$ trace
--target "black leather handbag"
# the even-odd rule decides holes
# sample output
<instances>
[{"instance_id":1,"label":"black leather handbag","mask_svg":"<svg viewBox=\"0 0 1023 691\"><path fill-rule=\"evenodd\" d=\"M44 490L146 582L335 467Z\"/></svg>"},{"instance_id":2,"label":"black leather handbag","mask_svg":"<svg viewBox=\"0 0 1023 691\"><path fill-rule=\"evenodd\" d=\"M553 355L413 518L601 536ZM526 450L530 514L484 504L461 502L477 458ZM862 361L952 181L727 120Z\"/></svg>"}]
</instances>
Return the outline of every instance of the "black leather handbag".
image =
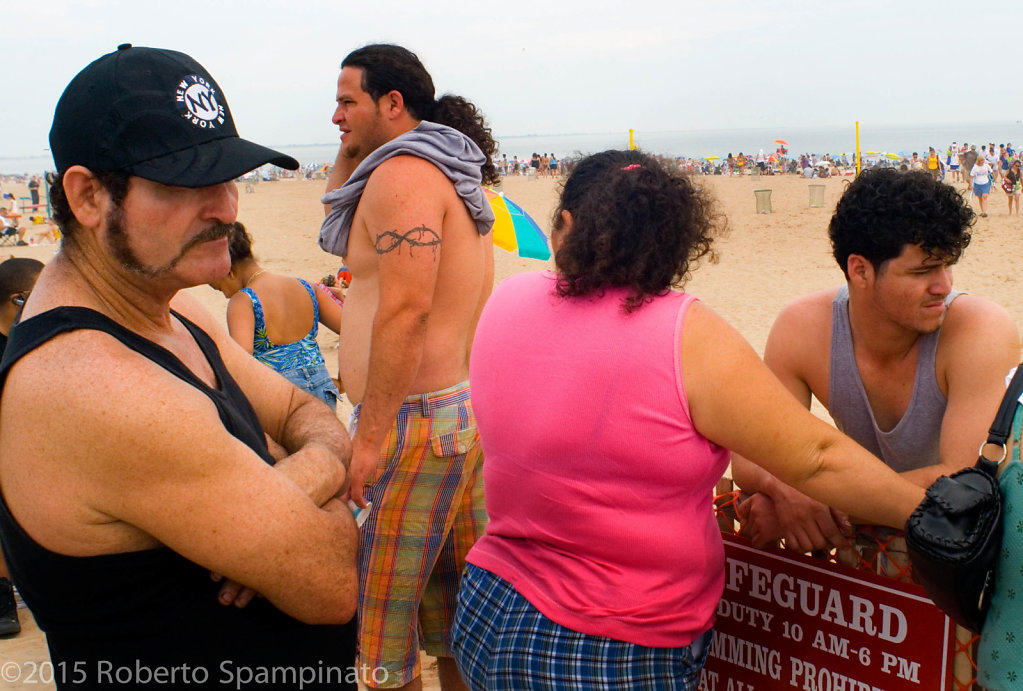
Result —
<instances>
[{"instance_id":1,"label":"black leather handbag","mask_svg":"<svg viewBox=\"0 0 1023 691\"><path fill-rule=\"evenodd\" d=\"M1023 364L1012 378L976 465L939 478L928 488L925 498L906 522L905 535L915 581L922 585L933 602L958 624L975 632L981 632L995 585L995 574L1002 538L1002 498L996 477L1000 462L1007 456L1006 441L1010 434L1018 400L1023 390ZM987 445L1000 446L1003 452L999 461L991 461L982 454Z\"/></svg>"}]
</instances>

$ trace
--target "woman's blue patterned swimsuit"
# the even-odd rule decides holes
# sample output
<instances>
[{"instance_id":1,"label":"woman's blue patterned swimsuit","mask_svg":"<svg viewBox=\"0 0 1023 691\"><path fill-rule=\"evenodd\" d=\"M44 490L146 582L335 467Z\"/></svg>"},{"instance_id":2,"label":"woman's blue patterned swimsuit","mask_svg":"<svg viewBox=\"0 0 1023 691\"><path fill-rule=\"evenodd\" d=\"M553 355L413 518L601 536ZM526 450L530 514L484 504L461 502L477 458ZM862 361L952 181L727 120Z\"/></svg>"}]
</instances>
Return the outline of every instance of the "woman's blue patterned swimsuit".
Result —
<instances>
[{"instance_id":1,"label":"woman's blue patterned swimsuit","mask_svg":"<svg viewBox=\"0 0 1023 691\"><path fill-rule=\"evenodd\" d=\"M279 372L299 387L324 400L334 409L341 394L327 372L321 350L316 341L319 322L319 307L313 288L309 283L301 279L296 279L303 285L313 302L314 314L313 326L309 333L301 340L286 344L276 345L269 338L261 303L253 290L249 288L242 288L241 292L248 296L252 304L255 321L253 345L253 354L255 358Z\"/></svg>"}]
</instances>

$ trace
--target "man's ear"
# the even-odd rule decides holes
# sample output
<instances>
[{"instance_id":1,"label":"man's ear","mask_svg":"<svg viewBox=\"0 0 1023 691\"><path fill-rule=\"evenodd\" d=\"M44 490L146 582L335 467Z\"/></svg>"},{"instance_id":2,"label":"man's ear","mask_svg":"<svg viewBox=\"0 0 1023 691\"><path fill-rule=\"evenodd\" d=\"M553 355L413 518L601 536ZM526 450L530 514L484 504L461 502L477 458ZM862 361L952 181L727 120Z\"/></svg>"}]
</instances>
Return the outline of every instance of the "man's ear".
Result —
<instances>
[{"instance_id":1,"label":"man's ear","mask_svg":"<svg viewBox=\"0 0 1023 691\"><path fill-rule=\"evenodd\" d=\"M866 285L867 282L874 277L874 268L870 261L861 255L851 254L847 260L847 271L850 281L858 285Z\"/></svg>"},{"instance_id":2,"label":"man's ear","mask_svg":"<svg viewBox=\"0 0 1023 691\"><path fill-rule=\"evenodd\" d=\"M71 167L64 173L62 181L66 197L70 208L74 216L83 227L100 227L105 211L106 191L92 172L85 167L76 165Z\"/></svg>"},{"instance_id":3,"label":"man's ear","mask_svg":"<svg viewBox=\"0 0 1023 691\"><path fill-rule=\"evenodd\" d=\"M392 119L398 116L405 110L403 95L398 90L392 90L381 98L380 104L382 109L386 116Z\"/></svg>"}]
</instances>

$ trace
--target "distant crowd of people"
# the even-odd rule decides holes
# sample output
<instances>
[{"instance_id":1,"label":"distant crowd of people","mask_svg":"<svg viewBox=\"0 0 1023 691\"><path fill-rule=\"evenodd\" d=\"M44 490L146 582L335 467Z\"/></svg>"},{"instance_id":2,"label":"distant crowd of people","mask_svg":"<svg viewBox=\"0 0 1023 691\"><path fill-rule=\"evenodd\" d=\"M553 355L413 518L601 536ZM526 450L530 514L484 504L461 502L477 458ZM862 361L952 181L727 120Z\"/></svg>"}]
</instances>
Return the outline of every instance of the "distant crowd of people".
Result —
<instances>
[{"instance_id":1,"label":"distant crowd of people","mask_svg":"<svg viewBox=\"0 0 1023 691\"><path fill-rule=\"evenodd\" d=\"M542 153L544 154L533 153L529 159L520 159L516 154L509 160L507 154L502 154L501 159L495 159L494 163L500 175L505 176L535 175L537 177L556 177L560 174L559 161L554 153Z\"/></svg>"},{"instance_id":2,"label":"distant crowd of people","mask_svg":"<svg viewBox=\"0 0 1023 691\"><path fill-rule=\"evenodd\" d=\"M1013 162L1020 160L1020 152L1014 149L1011 143L995 145L991 143L978 146L953 142L942 152L930 146L926 153L879 153L861 154L860 169L877 168L894 168L900 170L925 170L939 180L950 182L969 182L974 164L981 160L991 167L991 182L998 183L1010 175ZM855 154L803 153L791 156L785 146L767 154L762 148L757 154L728 153L726 157L711 156L699 158L679 156L676 160L680 169L692 174L705 175L744 175L759 172L765 174L798 174L807 177L825 177L854 174L857 162Z\"/></svg>"}]
</instances>

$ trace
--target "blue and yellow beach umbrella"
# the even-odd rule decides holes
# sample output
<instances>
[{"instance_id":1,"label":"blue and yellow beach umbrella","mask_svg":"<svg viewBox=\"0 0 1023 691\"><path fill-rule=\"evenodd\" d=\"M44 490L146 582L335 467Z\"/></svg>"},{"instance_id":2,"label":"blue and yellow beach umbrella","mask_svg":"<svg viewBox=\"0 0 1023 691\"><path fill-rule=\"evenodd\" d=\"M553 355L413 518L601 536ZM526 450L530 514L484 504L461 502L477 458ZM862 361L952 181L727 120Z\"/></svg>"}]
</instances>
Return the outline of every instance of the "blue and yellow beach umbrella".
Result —
<instances>
[{"instance_id":1,"label":"blue and yellow beach umbrella","mask_svg":"<svg viewBox=\"0 0 1023 691\"><path fill-rule=\"evenodd\" d=\"M551 255L546 236L535 221L515 203L497 192L484 188L485 193L495 215L493 231L495 245L510 252L518 251L519 256L547 260Z\"/></svg>"}]
</instances>

